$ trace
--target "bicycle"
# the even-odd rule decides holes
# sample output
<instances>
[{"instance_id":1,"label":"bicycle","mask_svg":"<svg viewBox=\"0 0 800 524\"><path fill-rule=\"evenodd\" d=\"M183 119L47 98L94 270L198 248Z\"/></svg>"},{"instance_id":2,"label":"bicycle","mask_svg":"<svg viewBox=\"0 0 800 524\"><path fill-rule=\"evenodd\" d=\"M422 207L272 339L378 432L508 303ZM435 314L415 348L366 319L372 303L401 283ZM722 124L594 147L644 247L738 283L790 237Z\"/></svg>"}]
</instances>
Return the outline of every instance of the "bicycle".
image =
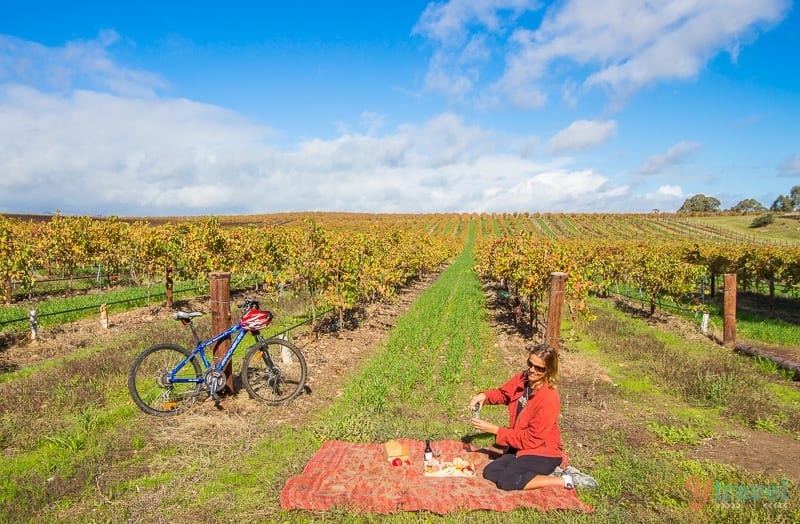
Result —
<instances>
[{"instance_id":1,"label":"bicycle","mask_svg":"<svg viewBox=\"0 0 800 524\"><path fill-rule=\"evenodd\" d=\"M241 371L242 382L250 397L274 405L281 405L296 397L304 388L307 377L307 365L301 350L283 338L264 338L260 333L273 319L272 312L260 309L258 301L248 299L241 305L242 317L238 323L208 340L201 341L191 320L204 314L198 311L174 313L173 318L191 329L196 345L190 350L179 345L166 343L154 345L139 353L128 372L128 389L136 405L147 414L158 416L176 415L188 409L204 391L215 401L219 403L219 393L225 388L227 380L224 370L248 332L257 340L245 353ZM214 365L205 353L207 347L236 334L225 356Z\"/></svg>"}]
</instances>

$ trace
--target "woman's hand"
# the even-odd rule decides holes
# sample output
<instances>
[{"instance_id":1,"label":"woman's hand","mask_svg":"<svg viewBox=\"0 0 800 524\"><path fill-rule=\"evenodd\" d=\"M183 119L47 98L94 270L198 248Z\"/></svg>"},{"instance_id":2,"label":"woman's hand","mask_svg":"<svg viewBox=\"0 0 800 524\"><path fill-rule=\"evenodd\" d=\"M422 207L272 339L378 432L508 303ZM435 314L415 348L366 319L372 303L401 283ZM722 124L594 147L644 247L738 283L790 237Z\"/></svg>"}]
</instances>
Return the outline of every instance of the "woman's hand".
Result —
<instances>
[{"instance_id":1,"label":"woman's hand","mask_svg":"<svg viewBox=\"0 0 800 524\"><path fill-rule=\"evenodd\" d=\"M477 393L471 400L469 404L470 410L475 404L479 404L482 408L482 406L486 399L486 397L485 393Z\"/></svg>"},{"instance_id":2,"label":"woman's hand","mask_svg":"<svg viewBox=\"0 0 800 524\"><path fill-rule=\"evenodd\" d=\"M472 418L471 421L472 424L475 429L481 432L490 434L497 435L499 428L500 427L485 420Z\"/></svg>"},{"instance_id":3,"label":"woman's hand","mask_svg":"<svg viewBox=\"0 0 800 524\"><path fill-rule=\"evenodd\" d=\"M499 427L496 425L484 420L472 418L471 421L474 428L481 432L488 433L496 435L498 431ZM486 399L485 393L479 393L473 397L470 402L470 408L477 404L481 407Z\"/></svg>"}]
</instances>

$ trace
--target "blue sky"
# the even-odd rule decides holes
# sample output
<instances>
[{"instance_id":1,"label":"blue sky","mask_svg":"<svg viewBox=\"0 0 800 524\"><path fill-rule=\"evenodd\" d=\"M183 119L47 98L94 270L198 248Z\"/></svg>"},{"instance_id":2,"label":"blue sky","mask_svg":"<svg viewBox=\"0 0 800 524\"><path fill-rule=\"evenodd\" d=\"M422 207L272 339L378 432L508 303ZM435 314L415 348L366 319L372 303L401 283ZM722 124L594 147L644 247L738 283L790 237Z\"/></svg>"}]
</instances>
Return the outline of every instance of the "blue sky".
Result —
<instances>
[{"instance_id":1,"label":"blue sky","mask_svg":"<svg viewBox=\"0 0 800 524\"><path fill-rule=\"evenodd\" d=\"M800 13L790 0L569 0L554 2L527 0L454 0L447 2L91 2L28 1L0 3L0 212L139 216L261 213L316 210L374 212L623 212L675 211L694 193L715 196L725 209L749 197L767 206L800 182Z\"/></svg>"}]
</instances>

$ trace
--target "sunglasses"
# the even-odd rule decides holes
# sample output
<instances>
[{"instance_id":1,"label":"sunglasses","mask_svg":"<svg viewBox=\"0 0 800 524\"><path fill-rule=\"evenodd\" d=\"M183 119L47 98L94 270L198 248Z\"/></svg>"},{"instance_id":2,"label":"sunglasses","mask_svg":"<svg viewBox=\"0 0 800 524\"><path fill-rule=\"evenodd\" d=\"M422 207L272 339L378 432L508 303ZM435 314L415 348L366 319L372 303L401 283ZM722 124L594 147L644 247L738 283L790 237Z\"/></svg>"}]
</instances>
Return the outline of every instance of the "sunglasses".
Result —
<instances>
[{"instance_id":1,"label":"sunglasses","mask_svg":"<svg viewBox=\"0 0 800 524\"><path fill-rule=\"evenodd\" d=\"M534 364L530 361L527 362L528 369L532 369L539 373L543 373L547 370L546 366L539 366Z\"/></svg>"}]
</instances>

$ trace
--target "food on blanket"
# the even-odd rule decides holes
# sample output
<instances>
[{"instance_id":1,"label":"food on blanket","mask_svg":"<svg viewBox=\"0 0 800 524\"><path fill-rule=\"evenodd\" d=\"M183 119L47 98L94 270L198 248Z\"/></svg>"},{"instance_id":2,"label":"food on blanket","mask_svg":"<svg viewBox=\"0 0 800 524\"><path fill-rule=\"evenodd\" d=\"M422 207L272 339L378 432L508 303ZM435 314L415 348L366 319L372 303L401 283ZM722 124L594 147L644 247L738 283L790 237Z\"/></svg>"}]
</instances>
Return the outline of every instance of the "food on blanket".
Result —
<instances>
[{"instance_id":1,"label":"food on blanket","mask_svg":"<svg viewBox=\"0 0 800 524\"><path fill-rule=\"evenodd\" d=\"M385 449L388 455L398 455L402 453L402 444L395 440L389 440L384 445Z\"/></svg>"},{"instance_id":2,"label":"food on blanket","mask_svg":"<svg viewBox=\"0 0 800 524\"><path fill-rule=\"evenodd\" d=\"M403 460L398 457L396 458L394 458L391 462L392 466L400 466L403 464Z\"/></svg>"},{"instance_id":3,"label":"food on blanket","mask_svg":"<svg viewBox=\"0 0 800 524\"><path fill-rule=\"evenodd\" d=\"M475 472L474 464L460 457L455 457L452 462L444 462L434 459L426 463L424 474L425 476L446 477L469 477L474 476Z\"/></svg>"},{"instance_id":4,"label":"food on blanket","mask_svg":"<svg viewBox=\"0 0 800 524\"><path fill-rule=\"evenodd\" d=\"M425 472L431 472L440 471L442 468L442 463L437 460L432 459L425 462L424 465Z\"/></svg>"},{"instance_id":5,"label":"food on blanket","mask_svg":"<svg viewBox=\"0 0 800 524\"><path fill-rule=\"evenodd\" d=\"M402 462L408 460L409 456L409 452L407 444L402 444L396 440L391 440L384 443L383 447L384 455L388 462L392 463L395 458L399 458Z\"/></svg>"},{"instance_id":6,"label":"food on blanket","mask_svg":"<svg viewBox=\"0 0 800 524\"><path fill-rule=\"evenodd\" d=\"M472 468L472 464L466 460L460 457L455 457L453 461L453 466L459 469Z\"/></svg>"}]
</instances>

